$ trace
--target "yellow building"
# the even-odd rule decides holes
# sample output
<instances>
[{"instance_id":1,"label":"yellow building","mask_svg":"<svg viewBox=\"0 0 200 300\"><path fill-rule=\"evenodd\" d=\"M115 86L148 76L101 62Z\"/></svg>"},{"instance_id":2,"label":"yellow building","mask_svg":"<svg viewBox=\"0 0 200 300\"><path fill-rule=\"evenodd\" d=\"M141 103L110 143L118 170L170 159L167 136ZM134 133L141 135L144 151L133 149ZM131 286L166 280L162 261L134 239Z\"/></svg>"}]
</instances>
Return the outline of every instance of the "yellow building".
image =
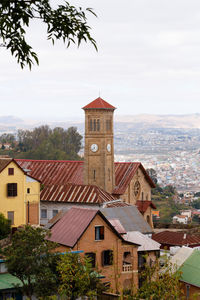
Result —
<instances>
[{"instance_id":1,"label":"yellow building","mask_svg":"<svg viewBox=\"0 0 200 300\"><path fill-rule=\"evenodd\" d=\"M11 220L12 227L17 227L21 225L28 224L39 224L40 198L40 182L34 178L28 175L17 163L14 159L2 157L0 159L0 212L4 214L5 217Z\"/></svg>"}]
</instances>

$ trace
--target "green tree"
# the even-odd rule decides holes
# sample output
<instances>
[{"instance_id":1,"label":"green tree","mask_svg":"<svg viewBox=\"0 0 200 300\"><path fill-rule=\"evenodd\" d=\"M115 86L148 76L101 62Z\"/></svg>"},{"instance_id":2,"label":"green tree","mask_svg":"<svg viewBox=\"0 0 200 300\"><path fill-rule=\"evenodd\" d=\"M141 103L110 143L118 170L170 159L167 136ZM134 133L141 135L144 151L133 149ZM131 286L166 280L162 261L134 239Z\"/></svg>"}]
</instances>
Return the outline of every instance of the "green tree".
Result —
<instances>
[{"instance_id":1,"label":"green tree","mask_svg":"<svg viewBox=\"0 0 200 300\"><path fill-rule=\"evenodd\" d=\"M6 263L9 273L18 278L22 283L22 291L30 300L33 294L38 297L54 295L57 291L57 279L56 275L53 271L54 260L55 256L51 251L55 248L56 244L52 243L44 238L48 235L48 232L42 228L34 228L28 225L14 233L12 237L11 244L3 252L6 258Z\"/></svg>"},{"instance_id":2,"label":"green tree","mask_svg":"<svg viewBox=\"0 0 200 300\"><path fill-rule=\"evenodd\" d=\"M3 214L1 212L0 214L0 240L7 237L11 232L11 221L5 218Z\"/></svg>"},{"instance_id":3,"label":"green tree","mask_svg":"<svg viewBox=\"0 0 200 300\"><path fill-rule=\"evenodd\" d=\"M80 159L78 153L81 148L82 137L77 131L76 127L71 127L66 130L60 127L57 127L52 130L49 126L46 125L35 128L33 131L25 130L18 130L18 139L19 143L18 145L17 152L13 153L13 156L18 158L41 159L66 160L75 160Z\"/></svg>"},{"instance_id":4,"label":"green tree","mask_svg":"<svg viewBox=\"0 0 200 300\"><path fill-rule=\"evenodd\" d=\"M91 37L90 28L87 23L87 18L86 13L88 12L96 15L91 8L88 8L84 11L81 7L77 8L64 1L59 4L57 8L53 8L49 0L2 0L0 3L0 37L2 40L2 45L11 51L11 54L15 56L22 69L27 64L31 70L31 68L34 62L39 63L37 55L26 41L26 30L30 25L30 21L40 19L47 27L47 39L52 41L53 45L56 40L62 40L69 47L72 42L77 44L79 46L82 41L91 42L94 46L97 49L95 40Z\"/></svg>"},{"instance_id":5,"label":"green tree","mask_svg":"<svg viewBox=\"0 0 200 300\"><path fill-rule=\"evenodd\" d=\"M90 259L85 256L83 259L79 254L70 253L66 253L60 257L60 261L58 262L57 269L59 276L59 294L63 296L67 299L71 299L73 300L83 296L87 296L91 299L101 293L104 288L98 276L98 273L93 270L91 266Z\"/></svg>"},{"instance_id":6,"label":"green tree","mask_svg":"<svg viewBox=\"0 0 200 300\"><path fill-rule=\"evenodd\" d=\"M177 271L175 266L174 266L166 259L165 266L160 270L160 263L158 259L153 265L146 264L144 269L141 273L140 276L142 283L141 287L134 293L134 295L129 297L129 299L140 300L140 299L161 300L166 300L171 299L176 300L180 300L182 295L181 284L179 280L181 276L181 273Z\"/></svg>"}]
</instances>

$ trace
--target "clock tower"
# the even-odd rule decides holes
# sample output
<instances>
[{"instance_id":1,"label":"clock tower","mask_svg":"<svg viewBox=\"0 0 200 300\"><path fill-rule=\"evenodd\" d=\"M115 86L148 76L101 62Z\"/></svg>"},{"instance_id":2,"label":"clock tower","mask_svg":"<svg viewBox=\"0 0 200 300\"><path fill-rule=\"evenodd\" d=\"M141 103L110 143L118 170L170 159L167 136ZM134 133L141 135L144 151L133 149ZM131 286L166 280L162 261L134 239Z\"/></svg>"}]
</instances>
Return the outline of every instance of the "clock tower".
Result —
<instances>
[{"instance_id":1,"label":"clock tower","mask_svg":"<svg viewBox=\"0 0 200 300\"><path fill-rule=\"evenodd\" d=\"M111 105L99 97L84 107L82 108L85 112L85 141L84 164L84 183L89 184L96 185L108 192L111 194L115 186L114 159L113 129L113 115L115 108Z\"/></svg>"}]
</instances>

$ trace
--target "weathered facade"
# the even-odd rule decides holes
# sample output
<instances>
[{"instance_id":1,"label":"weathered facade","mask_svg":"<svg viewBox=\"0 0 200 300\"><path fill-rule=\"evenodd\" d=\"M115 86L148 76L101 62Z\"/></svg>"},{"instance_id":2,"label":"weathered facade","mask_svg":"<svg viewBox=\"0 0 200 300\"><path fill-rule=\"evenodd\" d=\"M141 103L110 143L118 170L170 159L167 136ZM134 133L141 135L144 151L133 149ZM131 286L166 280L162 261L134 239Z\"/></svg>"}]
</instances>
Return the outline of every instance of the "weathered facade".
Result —
<instances>
[{"instance_id":1,"label":"weathered facade","mask_svg":"<svg viewBox=\"0 0 200 300\"><path fill-rule=\"evenodd\" d=\"M85 209L71 208L51 229L52 236L51 234L50 240L56 242L61 245L55 250L63 252L69 250L82 250L85 252L81 255L88 255L93 258L93 263L101 270L101 274L106 277L102 279L105 284L110 287L110 291L115 293L120 292L124 289L133 287L138 288L138 265L137 252L138 244L125 241L101 213L100 211ZM77 222L78 219L81 227L73 229L73 225ZM59 236L60 228L62 228L62 234L65 235L65 239ZM100 235L97 233L101 231Z\"/></svg>"},{"instance_id":2,"label":"weathered facade","mask_svg":"<svg viewBox=\"0 0 200 300\"><path fill-rule=\"evenodd\" d=\"M17 227L21 225L28 224L39 224L40 220L39 214L40 210L40 182L32 177L27 175L21 167L17 164L15 160L8 158L0 158L0 212L3 213L6 218L10 219L13 227Z\"/></svg>"}]
</instances>

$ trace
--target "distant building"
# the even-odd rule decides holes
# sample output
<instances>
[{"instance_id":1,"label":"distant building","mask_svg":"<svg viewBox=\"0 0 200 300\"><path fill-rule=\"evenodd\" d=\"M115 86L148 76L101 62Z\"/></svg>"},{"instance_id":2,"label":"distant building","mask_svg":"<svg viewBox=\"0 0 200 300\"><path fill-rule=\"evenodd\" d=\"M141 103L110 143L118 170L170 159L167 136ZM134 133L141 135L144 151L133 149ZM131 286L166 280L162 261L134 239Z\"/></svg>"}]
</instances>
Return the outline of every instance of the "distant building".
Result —
<instances>
[{"instance_id":1,"label":"distant building","mask_svg":"<svg viewBox=\"0 0 200 300\"><path fill-rule=\"evenodd\" d=\"M188 222L188 216L182 215L177 215L173 217L173 224L181 223L182 224L187 224Z\"/></svg>"}]
</instances>

